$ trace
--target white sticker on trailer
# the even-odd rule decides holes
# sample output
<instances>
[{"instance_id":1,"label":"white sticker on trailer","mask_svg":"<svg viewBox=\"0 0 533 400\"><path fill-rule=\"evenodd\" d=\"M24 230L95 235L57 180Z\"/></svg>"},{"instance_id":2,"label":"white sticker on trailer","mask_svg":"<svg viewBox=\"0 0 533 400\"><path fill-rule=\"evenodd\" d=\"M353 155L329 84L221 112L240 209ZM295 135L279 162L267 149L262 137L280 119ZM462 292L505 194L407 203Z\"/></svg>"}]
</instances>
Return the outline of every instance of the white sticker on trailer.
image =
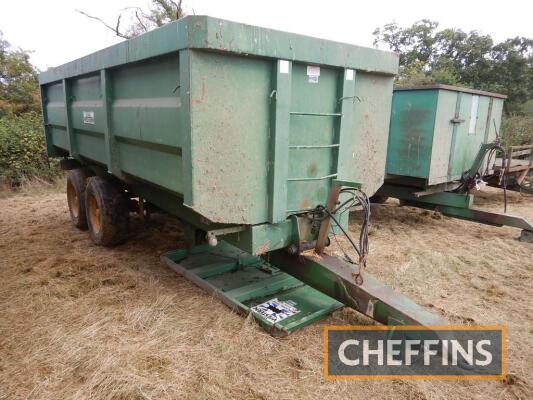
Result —
<instances>
[{"instance_id":1,"label":"white sticker on trailer","mask_svg":"<svg viewBox=\"0 0 533 400\"><path fill-rule=\"evenodd\" d=\"M295 306L287 301L281 301L275 298L251 308L252 312L256 313L274 324L292 316L300 312Z\"/></svg>"},{"instance_id":2,"label":"white sticker on trailer","mask_svg":"<svg viewBox=\"0 0 533 400\"><path fill-rule=\"evenodd\" d=\"M469 130L469 134L474 134L476 133L476 129L478 117L479 107L479 96L477 95L473 95L472 97L471 110L470 117Z\"/></svg>"},{"instance_id":3,"label":"white sticker on trailer","mask_svg":"<svg viewBox=\"0 0 533 400\"><path fill-rule=\"evenodd\" d=\"M89 124L94 125L95 123L94 112L92 111L83 111L83 123L85 124Z\"/></svg>"},{"instance_id":4,"label":"white sticker on trailer","mask_svg":"<svg viewBox=\"0 0 533 400\"><path fill-rule=\"evenodd\" d=\"M352 69L346 69L346 80L352 81L354 78L354 70Z\"/></svg>"},{"instance_id":5,"label":"white sticker on trailer","mask_svg":"<svg viewBox=\"0 0 533 400\"><path fill-rule=\"evenodd\" d=\"M289 72L289 61L285 60L280 60L279 63L280 63L279 68L280 66L280 73L284 74L288 74Z\"/></svg>"},{"instance_id":6,"label":"white sticker on trailer","mask_svg":"<svg viewBox=\"0 0 533 400\"><path fill-rule=\"evenodd\" d=\"M313 83L318 83L318 79L320 75L320 68L321 67L308 65L307 68L308 82Z\"/></svg>"}]
</instances>

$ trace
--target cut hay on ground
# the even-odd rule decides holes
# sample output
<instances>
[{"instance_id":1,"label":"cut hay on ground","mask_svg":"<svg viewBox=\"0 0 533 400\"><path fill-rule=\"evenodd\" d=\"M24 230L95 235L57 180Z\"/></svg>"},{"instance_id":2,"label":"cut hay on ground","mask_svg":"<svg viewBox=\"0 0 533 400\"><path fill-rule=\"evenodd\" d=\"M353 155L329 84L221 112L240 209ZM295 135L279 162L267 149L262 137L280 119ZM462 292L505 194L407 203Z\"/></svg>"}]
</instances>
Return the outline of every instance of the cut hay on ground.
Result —
<instances>
[{"instance_id":1,"label":"cut hay on ground","mask_svg":"<svg viewBox=\"0 0 533 400\"><path fill-rule=\"evenodd\" d=\"M322 327L317 323L283 339L275 339L266 334L250 319L242 318L189 282L159 263L159 254L184 245L180 225L172 218L157 214L146 226L135 219L132 229L134 237L128 244L110 250L94 246L86 233L77 230L70 225L64 194L51 189L6 196L0 199L0 399L307 399L488 399L531 399L533 372L532 297L533 245L516 241L518 230L478 225L407 207L400 207L393 201L372 207L371 252L368 269L380 279L454 323L506 324L508 328L508 367L512 382L456 382L410 381L366 382L353 381L325 382L322 373ZM323 322L331 324L370 324L369 320L345 308ZM533 200L512 195L510 211L533 219ZM480 206L493 210L500 210L501 192L491 191L481 197ZM354 216L351 229L356 229L358 218Z\"/></svg>"}]
</instances>

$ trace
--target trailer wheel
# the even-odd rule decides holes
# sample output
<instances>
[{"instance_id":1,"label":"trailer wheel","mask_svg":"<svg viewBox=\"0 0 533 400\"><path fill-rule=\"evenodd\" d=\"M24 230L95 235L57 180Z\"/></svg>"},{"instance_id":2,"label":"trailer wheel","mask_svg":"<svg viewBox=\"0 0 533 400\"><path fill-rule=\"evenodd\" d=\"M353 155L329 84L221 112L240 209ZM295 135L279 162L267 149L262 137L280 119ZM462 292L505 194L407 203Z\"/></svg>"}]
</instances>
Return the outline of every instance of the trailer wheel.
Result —
<instances>
[{"instance_id":1,"label":"trailer wheel","mask_svg":"<svg viewBox=\"0 0 533 400\"><path fill-rule=\"evenodd\" d=\"M71 221L75 227L81 230L88 230L85 203L85 192L87 181L87 179L93 175L91 170L84 168L78 168L80 169L69 170L67 173L67 187L66 185L67 200Z\"/></svg>"},{"instance_id":2,"label":"trailer wheel","mask_svg":"<svg viewBox=\"0 0 533 400\"><path fill-rule=\"evenodd\" d=\"M129 222L129 208L128 199L123 190L115 185L108 179L98 176L89 179L85 193L85 200L87 219L90 236L94 243L99 245L108 246L119 244L125 241Z\"/></svg>"}]
</instances>

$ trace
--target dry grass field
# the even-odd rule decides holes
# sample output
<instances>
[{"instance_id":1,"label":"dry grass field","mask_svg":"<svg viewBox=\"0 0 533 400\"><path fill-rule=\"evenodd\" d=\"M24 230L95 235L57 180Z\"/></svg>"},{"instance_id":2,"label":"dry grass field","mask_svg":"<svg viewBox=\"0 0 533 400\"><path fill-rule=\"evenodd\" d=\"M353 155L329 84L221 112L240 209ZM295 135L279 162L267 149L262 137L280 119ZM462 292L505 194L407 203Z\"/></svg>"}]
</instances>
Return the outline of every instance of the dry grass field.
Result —
<instances>
[{"instance_id":1,"label":"dry grass field","mask_svg":"<svg viewBox=\"0 0 533 400\"><path fill-rule=\"evenodd\" d=\"M157 214L146 224L133 219L132 238L127 244L111 249L97 247L91 243L87 233L76 230L70 224L65 196L59 188L39 188L1 196L0 205L0 399L356 399L533 399L533 245L516 241L518 230L478 225L399 205L394 201L373 207L369 272L455 324L506 324L508 328L508 381L504 382L389 381L381 382L353 381L325 382L322 373L322 327L317 323L283 339L275 339L266 334L251 320L232 313L228 308L161 264L159 254L184 245L179 223L167 216ZM370 324L369 320L345 308L324 321L330 324ZM511 194L510 212L533 218L533 199ZM479 197L478 207L501 210L501 192L489 191ZM357 215L352 220L352 230L357 228Z\"/></svg>"}]
</instances>

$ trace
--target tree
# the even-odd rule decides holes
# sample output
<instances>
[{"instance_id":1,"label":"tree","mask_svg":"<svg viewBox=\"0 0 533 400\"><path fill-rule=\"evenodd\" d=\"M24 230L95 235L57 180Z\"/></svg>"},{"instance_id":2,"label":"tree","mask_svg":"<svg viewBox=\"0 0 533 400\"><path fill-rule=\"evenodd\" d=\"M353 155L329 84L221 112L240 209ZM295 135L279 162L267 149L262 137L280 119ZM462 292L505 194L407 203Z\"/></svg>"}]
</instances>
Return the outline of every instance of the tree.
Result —
<instances>
[{"instance_id":1,"label":"tree","mask_svg":"<svg viewBox=\"0 0 533 400\"><path fill-rule=\"evenodd\" d=\"M486 78L489 83L488 87L502 88L509 96L510 100L517 104L525 103L529 100L533 99L533 39L521 37L517 37L505 41L493 47L490 53L490 57L494 60L490 76Z\"/></svg>"},{"instance_id":2,"label":"tree","mask_svg":"<svg viewBox=\"0 0 533 400\"><path fill-rule=\"evenodd\" d=\"M374 45L376 46L381 43L387 44L391 50L400 53L400 66L410 65L416 61L421 62L424 66L432 61L432 57L434 53L435 37L435 31L439 23L424 19L415 23L410 28L401 28L394 22L385 25L381 28L376 28L373 33L375 38Z\"/></svg>"},{"instance_id":3,"label":"tree","mask_svg":"<svg viewBox=\"0 0 533 400\"><path fill-rule=\"evenodd\" d=\"M387 24L373 32L375 38L374 45L385 44L389 49L400 53L400 75L397 82L402 85L433 83L441 83L463 85L479 89L506 93L509 97L506 106L506 111L515 112L520 110L522 104L533 97L533 39L517 37L495 45L490 35L483 35L476 31L467 33L459 29L446 29L438 31L438 22L423 20L414 23L411 27L403 28L394 23Z\"/></svg>"},{"instance_id":4,"label":"tree","mask_svg":"<svg viewBox=\"0 0 533 400\"><path fill-rule=\"evenodd\" d=\"M107 23L100 18L89 14L80 10L76 10L81 14L89 18L96 20L115 33L116 36L126 39L132 38L185 16L185 13L182 6L182 0L177 1L169 0L151 0L151 6L147 12L139 7L130 7L123 9L117 18L116 23L113 25ZM128 25L125 27L122 26L124 16L129 19Z\"/></svg>"},{"instance_id":5,"label":"tree","mask_svg":"<svg viewBox=\"0 0 533 400\"><path fill-rule=\"evenodd\" d=\"M19 49L13 49L9 42L4 39L2 32L0 32L0 116L8 114L21 114L25 112L39 110L39 96L37 76L37 72L29 60L29 52Z\"/></svg>"}]
</instances>

